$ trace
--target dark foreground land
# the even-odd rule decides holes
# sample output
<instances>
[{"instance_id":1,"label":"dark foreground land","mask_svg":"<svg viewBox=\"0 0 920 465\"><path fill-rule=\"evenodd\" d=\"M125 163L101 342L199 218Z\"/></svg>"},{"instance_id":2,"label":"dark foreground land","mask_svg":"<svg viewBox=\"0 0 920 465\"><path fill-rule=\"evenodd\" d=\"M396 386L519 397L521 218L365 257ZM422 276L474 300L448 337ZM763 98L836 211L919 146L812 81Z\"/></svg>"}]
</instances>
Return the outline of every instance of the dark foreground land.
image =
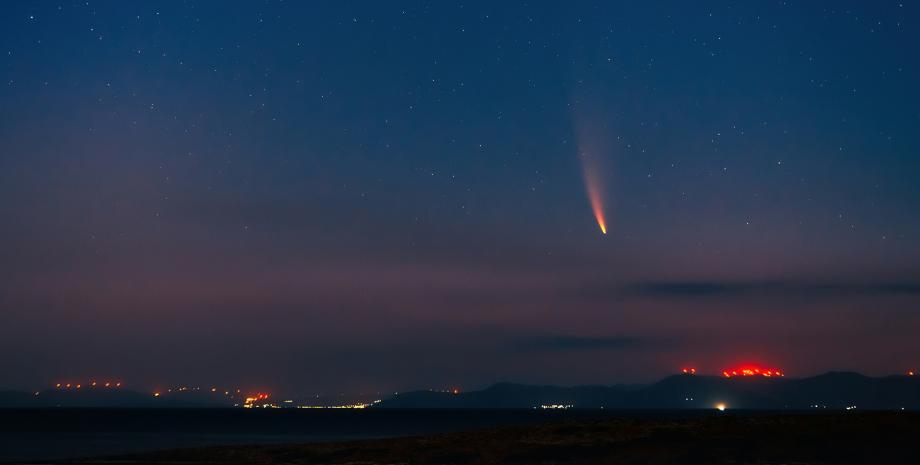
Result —
<instances>
[{"instance_id":1,"label":"dark foreground land","mask_svg":"<svg viewBox=\"0 0 920 465\"><path fill-rule=\"evenodd\" d=\"M654 418L640 419L618 418L570 421L534 426L503 427L467 432L414 437L297 445L236 446L170 451L139 455L55 463L92 464L367 464L806 464L920 464L920 414L900 412L883 413L856 413L781 415L756 415L732 414L703 418L668 419Z\"/></svg>"}]
</instances>

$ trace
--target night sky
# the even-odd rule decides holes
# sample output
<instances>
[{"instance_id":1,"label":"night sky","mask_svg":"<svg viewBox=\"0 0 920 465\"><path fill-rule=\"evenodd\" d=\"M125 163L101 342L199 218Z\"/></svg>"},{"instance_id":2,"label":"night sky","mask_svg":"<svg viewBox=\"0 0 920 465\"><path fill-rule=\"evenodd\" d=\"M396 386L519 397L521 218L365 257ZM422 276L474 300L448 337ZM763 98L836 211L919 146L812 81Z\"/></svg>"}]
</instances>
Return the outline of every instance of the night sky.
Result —
<instances>
[{"instance_id":1,"label":"night sky","mask_svg":"<svg viewBox=\"0 0 920 465\"><path fill-rule=\"evenodd\" d=\"M62 379L116 378L135 388L187 383L268 387L298 393L482 386L497 381L566 384L652 381L690 364L709 374L746 361L780 367L790 376L807 376L838 368L885 375L920 366L920 5L912 2L556 2L234 2L6 2L0 10L0 387L41 387ZM590 198L605 217L607 234L600 232Z\"/></svg>"}]
</instances>

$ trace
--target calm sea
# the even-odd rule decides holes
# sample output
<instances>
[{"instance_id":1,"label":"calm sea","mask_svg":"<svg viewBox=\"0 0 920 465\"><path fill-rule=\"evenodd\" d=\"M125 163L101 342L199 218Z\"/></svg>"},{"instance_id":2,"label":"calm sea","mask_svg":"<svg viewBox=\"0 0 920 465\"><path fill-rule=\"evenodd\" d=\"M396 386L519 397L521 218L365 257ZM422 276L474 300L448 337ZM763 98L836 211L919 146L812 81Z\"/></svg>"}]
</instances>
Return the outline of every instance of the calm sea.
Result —
<instances>
[{"instance_id":1,"label":"calm sea","mask_svg":"<svg viewBox=\"0 0 920 465\"><path fill-rule=\"evenodd\" d=\"M656 411L572 410L558 411L536 410L329 410L167 409L0 409L0 462L24 463L35 460L51 460L124 454L169 449L224 445L286 443L297 443L391 437L469 430L496 426L519 425L569 420L614 417L690 417L712 415L712 411Z\"/></svg>"}]
</instances>

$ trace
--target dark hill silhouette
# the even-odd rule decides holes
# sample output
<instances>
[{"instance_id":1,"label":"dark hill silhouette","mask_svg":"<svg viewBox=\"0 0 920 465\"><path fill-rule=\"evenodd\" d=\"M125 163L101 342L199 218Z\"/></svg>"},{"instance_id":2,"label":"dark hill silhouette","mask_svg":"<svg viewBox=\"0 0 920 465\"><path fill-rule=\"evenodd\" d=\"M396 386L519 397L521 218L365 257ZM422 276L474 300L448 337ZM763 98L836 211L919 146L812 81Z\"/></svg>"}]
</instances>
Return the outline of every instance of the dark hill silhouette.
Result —
<instances>
[{"instance_id":1,"label":"dark hill silhouette","mask_svg":"<svg viewBox=\"0 0 920 465\"><path fill-rule=\"evenodd\" d=\"M450 408L529 408L536 405L555 404L567 405L576 402L588 406L600 406L626 394L630 388L621 386L581 386L573 387L537 386L508 383L499 383L484 390L458 394L442 391L416 391L398 395L384 402L384 407L401 407L414 408L420 405Z\"/></svg>"},{"instance_id":2,"label":"dark hill silhouette","mask_svg":"<svg viewBox=\"0 0 920 465\"><path fill-rule=\"evenodd\" d=\"M11 407L20 407L25 406L34 401L31 395L25 392L15 391L0 391L0 408Z\"/></svg>"},{"instance_id":3,"label":"dark hill silhouette","mask_svg":"<svg viewBox=\"0 0 920 465\"><path fill-rule=\"evenodd\" d=\"M373 408L538 408L544 405L566 405L579 408L654 409L710 409L721 403L732 409L841 409L853 406L859 409L901 409L920 410L920 378L907 376L870 377L850 372L831 372L808 378L725 377L693 375L673 375L649 385L584 386L567 387L505 383L495 384L483 390L459 393L443 391L416 391L401 393L376 404ZM53 389L35 393L0 391L0 408L25 407L232 407L233 400L210 391L192 392L175 392L158 397L125 389L95 389L67 390Z\"/></svg>"},{"instance_id":4,"label":"dark hill silhouette","mask_svg":"<svg viewBox=\"0 0 920 465\"><path fill-rule=\"evenodd\" d=\"M832 372L813 377L797 379L787 378L741 377L726 378L713 376L675 375L649 385L639 387L613 386L589 386L567 387L497 384L483 390L454 394L448 392L416 391L399 394L378 404L374 408L534 408L543 405L570 405L576 408L648 408L656 409L713 408L718 404L724 404L730 408L755 409L810 409L821 408L840 409L852 406L862 409L920 409L920 379L906 376L869 377L855 373Z\"/></svg>"}]
</instances>

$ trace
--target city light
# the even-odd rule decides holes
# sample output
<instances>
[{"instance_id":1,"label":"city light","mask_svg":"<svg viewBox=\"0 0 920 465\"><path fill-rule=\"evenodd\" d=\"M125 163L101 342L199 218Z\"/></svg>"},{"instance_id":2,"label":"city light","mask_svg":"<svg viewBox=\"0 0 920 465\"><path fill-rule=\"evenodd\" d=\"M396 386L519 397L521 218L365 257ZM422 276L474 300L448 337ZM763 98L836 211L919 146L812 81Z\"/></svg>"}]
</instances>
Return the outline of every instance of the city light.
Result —
<instances>
[{"instance_id":1,"label":"city light","mask_svg":"<svg viewBox=\"0 0 920 465\"><path fill-rule=\"evenodd\" d=\"M545 404L540 406L541 409L556 410L563 410L572 408L574 406L571 404Z\"/></svg>"},{"instance_id":2,"label":"city light","mask_svg":"<svg viewBox=\"0 0 920 465\"><path fill-rule=\"evenodd\" d=\"M725 411L727 407L726 404L722 403L719 403L715 405L715 408L720 411Z\"/></svg>"},{"instance_id":3,"label":"city light","mask_svg":"<svg viewBox=\"0 0 920 465\"><path fill-rule=\"evenodd\" d=\"M364 409L381 402L381 400L376 400L371 403L358 403L339 405L299 405L295 408L304 409Z\"/></svg>"}]
</instances>

